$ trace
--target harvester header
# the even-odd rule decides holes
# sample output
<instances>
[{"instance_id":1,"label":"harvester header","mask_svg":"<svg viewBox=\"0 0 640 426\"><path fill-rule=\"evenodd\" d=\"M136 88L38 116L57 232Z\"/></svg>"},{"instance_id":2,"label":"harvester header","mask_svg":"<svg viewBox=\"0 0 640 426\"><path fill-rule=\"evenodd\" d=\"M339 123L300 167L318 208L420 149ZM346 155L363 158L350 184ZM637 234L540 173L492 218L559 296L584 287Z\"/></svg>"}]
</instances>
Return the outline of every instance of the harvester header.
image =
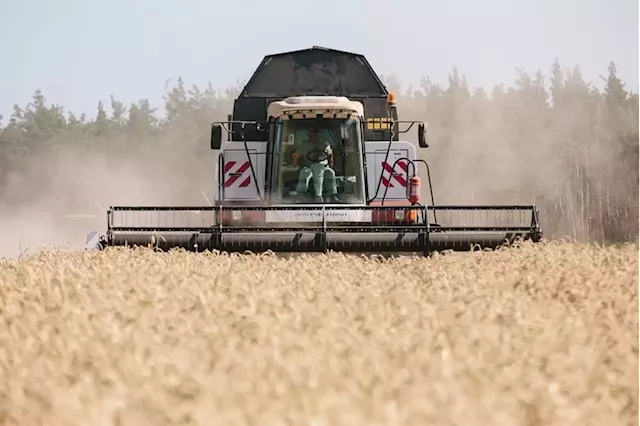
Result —
<instances>
[{"instance_id":1,"label":"harvester header","mask_svg":"<svg viewBox=\"0 0 640 426\"><path fill-rule=\"evenodd\" d=\"M150 245L165 250L178 247L194 250L301 252L334 250L353 252L413 252L428 253L441 250L469 250L475 247L492 248L511 243L517 239L539 241L542 236L536 207L532 205L482 206L439 206L434 203L429 164L416 150L428 148L425 122L399 120L395 94L388 92L364 56L325 48L314 48L265 56L237 99L227 121L213 123L211 133L212 165L216 176L213 207L184 206L114 207L109 209L106 235L91 232L87 244L90 248L126 245ZM399 138L415 126L417 130L417 145ZM223 129L228 137L223 141Z\"/></svg>"}]
</instances>

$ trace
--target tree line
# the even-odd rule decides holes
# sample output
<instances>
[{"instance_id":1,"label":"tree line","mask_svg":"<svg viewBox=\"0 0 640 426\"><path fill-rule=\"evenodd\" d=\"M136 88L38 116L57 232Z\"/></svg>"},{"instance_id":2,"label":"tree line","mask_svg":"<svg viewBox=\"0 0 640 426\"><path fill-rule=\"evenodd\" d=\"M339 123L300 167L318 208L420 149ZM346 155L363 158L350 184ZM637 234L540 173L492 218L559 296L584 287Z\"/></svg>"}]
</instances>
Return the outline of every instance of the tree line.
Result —
<instances>
[{"instance_id":1,"label":"tree line","mask_svg":"<svg viewBox=\"0 0 640 426\"><path fill-rule=\"evenodd\" d=\"M427 121L430 146L423 155L431 167L436 203L534 203L539 206L546 236L604 243L638 240L638 93L628 89L617 75L615 64L611 63L603 77L603 90L584 80L579 67L565 68L556 60L546 72L539 71L532 75L521 69L512 85L498 84L491 91L469 87L465 74L453 69L446 84L435 84L426 76L417 87L404 87L392 76L382 80L397 96L400 119ZM211 121L225 120L242 86L220 91L187 86L181 78L174 85L165 87L163 111L152 108L146 99L127 105L111 96L108 108L100 100L93 118L66 110L63 106L49 103L42 91L36 90L31 101L25 106L14 105L11 116L0 118L0 212L18 208L55 192L60 204L81 209L96 201L86 196L87 188L100 192L117 181L105 178L106 174L118 172L120 163L135 164L146 179L152 175L159 192L170 180L175 202L202 204L201 189L213 187L212 159L208 143ZM96 158L108 159L109 167L77 177L82 181L82 192L75 179L65 180L66 192L55 176L72 171L77 164Z\"/></svg>"}]
</instances>

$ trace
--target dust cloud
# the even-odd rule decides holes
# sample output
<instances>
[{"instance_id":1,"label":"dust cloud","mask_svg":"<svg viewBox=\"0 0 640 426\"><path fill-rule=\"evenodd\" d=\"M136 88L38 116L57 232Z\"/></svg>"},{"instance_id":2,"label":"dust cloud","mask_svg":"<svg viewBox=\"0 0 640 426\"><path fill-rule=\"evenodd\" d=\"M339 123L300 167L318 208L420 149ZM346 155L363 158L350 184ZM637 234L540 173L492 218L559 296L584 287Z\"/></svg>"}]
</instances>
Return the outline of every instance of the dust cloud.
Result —
<instances>
[{"instance_id":1,"label":"dust cloud","mask_svg":"<svg viewBox=\"0 0 640 426\"><path fill-rule=\"evenodd\" d=\"M421 158L430 164L435 204L496 204L500 205L533 204L538 207L545 236L552 239L568 238L577 241L616 241L638 239L638 113L637 94L613 108L606 104L604 97L592 90L577 91L573 87L569 93L574 99L557 99L555 104L551 103L549 86L541 77L535 83L525 78L520 89L502 89L499 85L491 95L458 87L458 92L427 84L422 89L426 94L398 97L399 116L409 120L422 120L428 123L429 148L422 149L417 146L417 133L414 129L400 138L413 142ZM422 196L426 203L430 200L426 179Z\"/></svg>"},{"instance_id":2,"label":"dust cloud","mask_svg":"<svg viewBox=\"0 0 640 426\"><path fill-rule=\"evenodd\" d=\"M40 156L30 159L28 169L10 176L3 192L4 204L0 202L0 228L2 232L0 239L0 257L13 257L26 251L32 252L42 245L64 249L82 248L90 230L105 232L107 224L107 208L116 205L137 206L180 205L185 204L201 206L208 205L202 191L210 201L212 196L213 181L209 180L209 187L194 185L194 180L204 181L214 173L204 168L195 168L189 171L182 167L173 167L171 152L157 151L154 156L130 156L125 152L105 154L82 150L76 151L69 149L57 152L52 156ZM206 159L200 159L201 165L206 166ZM198 180L197 171L203 173ZM210 164L214 161L212 151ZM7 200L13 201L10 205Z\"/></svg>"},{"instance_id":3,"label":"dust cloud","mask_svg":"<svg viewBox=\"0 0 640 426\"><path fill-rule=\"evenodd\" d=\"M498 87L490 94L465 88L463 83L452 89L425 83L418 93L389 86L397 95L400 120L422 120L428 123L429 149L418 149L419 156L429 162L436 204L534 204L539 207L545 237L555 239L567 237L579 241L609 242L638 239L638 106L636 93L611 108L603 95L587 88L564 87L571 99L550 106L548 84L539 78L535 80L522 78L515 89ZM205 205L213 198L215 153L208 149L206 128L200 127L195 134L189 117L184 117L188 131L173 131L140 143L146 149L132 151L127 141L116 139L97 142L92 136L49 153L29 156L26 168L8 175L0 192L0 256L13 256L27 249L33 250L43 243L81 248L89 230L105 231L107 207L114 205ZM206 121L220 120L232 107L230 101L225 108L215 107L217 117L208 115ZM416 144L417 135L415 127L400 138ZM430 202L426 178L423 185L423 202Z\"/></svg>"}]
</instances>

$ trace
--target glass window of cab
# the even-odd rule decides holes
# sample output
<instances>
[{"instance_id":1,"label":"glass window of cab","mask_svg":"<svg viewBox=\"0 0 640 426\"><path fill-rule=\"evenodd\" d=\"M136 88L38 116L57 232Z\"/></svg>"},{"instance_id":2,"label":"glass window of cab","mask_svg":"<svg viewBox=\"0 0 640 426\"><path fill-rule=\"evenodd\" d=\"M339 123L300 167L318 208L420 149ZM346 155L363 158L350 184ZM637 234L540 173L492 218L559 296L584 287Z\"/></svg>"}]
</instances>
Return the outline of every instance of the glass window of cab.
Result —
<instances>
[{"instance_id":1,"label":"glass window of cab","mask_svg":"<svg viewBox=\"0 0 640 426\"><path fill-rule=\"evenodd\" d=\"M299 119L279 120L276 125L274 145L274 190L273 197L275 202L287 204L310 203L364 204L364 176L360 141L361 137L359 120L353 119L324 119ZM317 192L316 185L322 186L321 199L316 196ZM332 194L334 188L336 193Z\"/></svg>"}]
</instances>

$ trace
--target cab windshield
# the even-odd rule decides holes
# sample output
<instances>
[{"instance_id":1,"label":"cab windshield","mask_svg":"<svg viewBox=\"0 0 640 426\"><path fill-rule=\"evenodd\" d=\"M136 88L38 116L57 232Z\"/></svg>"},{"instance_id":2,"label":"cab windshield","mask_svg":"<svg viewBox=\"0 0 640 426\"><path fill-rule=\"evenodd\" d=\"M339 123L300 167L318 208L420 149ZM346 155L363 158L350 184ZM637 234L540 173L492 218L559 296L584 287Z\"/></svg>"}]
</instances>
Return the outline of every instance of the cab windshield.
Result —
<instances>
[{"instance_id":1,"label":"cab windshield","mask_svg":"<svg viewBox=\"0 0 640 426\"><path fill-rule=\"evenodd\" d=\"M281 120L277 122L274 144L274 166L272 178L274 183L272 195L274 203L286 203L364 204L364 179L360 141L360 128L357 119L325 119L297 119Z\"/></svg>"}]
</instances>

